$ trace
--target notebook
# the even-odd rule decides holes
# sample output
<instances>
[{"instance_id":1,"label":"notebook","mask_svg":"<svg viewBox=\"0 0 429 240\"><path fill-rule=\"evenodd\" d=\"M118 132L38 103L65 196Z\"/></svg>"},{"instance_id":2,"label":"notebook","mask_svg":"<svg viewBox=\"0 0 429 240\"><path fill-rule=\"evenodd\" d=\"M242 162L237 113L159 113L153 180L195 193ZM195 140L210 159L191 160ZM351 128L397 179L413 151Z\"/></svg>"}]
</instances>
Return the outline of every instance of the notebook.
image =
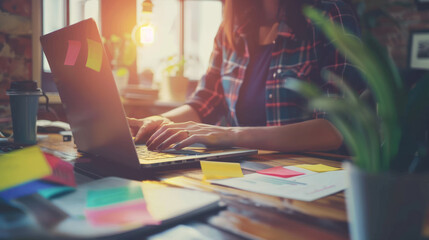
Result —
<instances>
[{"instance_id":1,"label":"notebook","mask_svg":"<svg viewBox=\"0 0 429 240\"><path fill-rule=\"evenodd\" d=\"M202 147L191 147L178 151L172 151L155 156L148 156L154 153L148 151L146 146L136 146L133 140L108 59L103 47L101 38L94 20L88 19L45 35L40 38L43 49L53 74L66 115L70 125L75 143L79 151L94 157L135 169L139 168L143 169L194 162L204 160L239 157L256 154L256 150L234 148L213 150Z\"/></svg>"}]
</instances>

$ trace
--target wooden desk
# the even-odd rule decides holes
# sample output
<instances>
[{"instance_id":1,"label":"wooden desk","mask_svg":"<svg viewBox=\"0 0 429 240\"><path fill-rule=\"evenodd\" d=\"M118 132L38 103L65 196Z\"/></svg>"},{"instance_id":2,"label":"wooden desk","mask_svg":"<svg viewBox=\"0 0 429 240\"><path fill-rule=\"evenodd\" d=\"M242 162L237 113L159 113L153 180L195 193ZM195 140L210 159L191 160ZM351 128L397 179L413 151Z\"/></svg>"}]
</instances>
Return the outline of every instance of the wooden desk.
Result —
<instances>
[{"instance_id":1,"label":"wooden desk","mask_svg":"<svg viewBox=\"0 0 429 240\"><path fill-rule=\"evenodd\" d=\"M343 192L312 202L305 202L264 195L205 183L201 181L202 175L200 168L189 168L181 170L157 172L156 176L162 184L185 188L217 193L228 206L226 209L204 218L187 222L182 224L194 229L199 232L214 239L243 239L247 238L260 239L348 239L348 229ZM265 164L271 166L282 166L306 163L323 163L338 167L342 164L338 161L328 160L301 155L262 152L250 158L246 162ZM45 149L49 149L56 153L61 153L63 157L69 160L77 156L76 150L72 142L63 142L60 135L50 135L38 144ZM251 173L255 170L244 169L244 173ZM246 164L241 164L246 168Z\"/></svg>"},{"instance_id":2,"label":"wooden desk","mask_svg":"<svg viewBox=\"0 0 429 240\"><path fill-rule=\"evenodd\" d=\"M213 239L339 239L348 239L348 226L345 206L344 191L312 202L306 202L265 195L206 183L201 181L202 177L202 170L198 167L172 171L159 171L155 174L160 184L214 193L219 195L227 205L226 209L206 217L195 220L191 220L182 224L200 233ZM263 164L274 167L310 163L321 163L340 168L343 157L329 154L323 154L323 158L317 157L317 153L303 154L286 154L260 151L258 155L250 157L241 162L244 174L256 172L249 163ZM78 155L72 142L63 142L61 135L51 135L42 140L39 145L66 160L73 161ZM92 180L77 173L77 184ZM424 236L429 236L429 221L425 221ZM161 233L167 233L176 229L172 228ZM425 219L429 220L429 213Z\"/></svg>"}]
</instances>

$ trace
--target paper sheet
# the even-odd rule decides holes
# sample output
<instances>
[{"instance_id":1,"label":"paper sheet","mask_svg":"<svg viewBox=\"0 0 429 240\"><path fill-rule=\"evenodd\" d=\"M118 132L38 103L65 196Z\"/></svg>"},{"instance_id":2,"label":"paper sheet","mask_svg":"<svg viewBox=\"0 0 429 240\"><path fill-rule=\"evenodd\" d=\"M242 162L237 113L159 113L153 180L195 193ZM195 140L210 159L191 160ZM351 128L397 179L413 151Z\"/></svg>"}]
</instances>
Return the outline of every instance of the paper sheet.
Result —
<instances>
[{"instance_id":1,"label":"paper sheet","mask_svg":"<svg viewBox=\"0 0 429 240\"><path fill-rule=\"evenodd\" d=\"M143 194L140 186L136 186L112 188L96 190L92 190L88 191L87 200L87 204L86 206L90 208L99 207L120 203L128 201L133 200L143 199Z\"/></svg>"},{"instance_id":2,"label":"paper sheet","mask_svg":"<svg viewBox=\"0 0 429 240\"><path fill-rule=\"evenodd\" d=\"M81 46L81 42L79 41L72 40L68 40L68 47L65 60L64 63L64 65L70 66L74 66L77 58L79 54Z\"/></svg>"},{"instance_id":3,"label":"paper sheet","mask_svg":"<svg viewBox=\"0 0 429 240\"><path fill-rule=\"evenodd\" d=\"M335 193L344 190L346 187L346 178L344 169L339 171L335 171L320 173L308 174L286 179L272 176L257 174L257 173L245 175L243 178L235 178L209 181L212 183L236 188L253 192L292 199L307 201L312 201Z\"/></svg>"},{"instance_id":4,"label":"paper sheet","mask_svg":"<svg viewBox=\"0 0 429 240\"><path fill-rule=\"evenodd\" d=\"M205 179L209 180L212 179L219 179L232 178L243 177L243 174L239 163L222 162L206 161L200 161L201 166Z\"/></svg>"},{"instance_id":5,"label":"paper sheet","mask_svg":"<svg viewBox=\"0 0 429 240\"><path fill-rule=\"evenodd\" d=\"M325 172L341 170L341 168L337 168L329 166L322 164L303 164L299 165L295 165L295 167L297 167L305 169L312 171L322 173L320 172Z\"/></svg>"},{"instance_id":6,"label":"paper sheet","mask_svg":"<svg viewBox=\"0 0 429 240\"><path fill-rule=\"evenodd\" d=\"M87 67L94 70L95 71L100 72L100 71L102 64L103 49L101 43L98 42L90 39L87 39L88 47L88 54L87 58L86 67Z\"/></svg>"},{"instance_id":7,"label":"paper sheet","mask_svg":"<svg viewBox=\"0 0 429 240\"><path fill-rule=\"evenodd\" d=\"M47 162L41 150L36 146L32 146L20 150L16 150L6 154L0 155L0 191L14 186L20 184L33 180L38 179L50 175L52 172L51 168Z\"/></svg>"}]
</instances>

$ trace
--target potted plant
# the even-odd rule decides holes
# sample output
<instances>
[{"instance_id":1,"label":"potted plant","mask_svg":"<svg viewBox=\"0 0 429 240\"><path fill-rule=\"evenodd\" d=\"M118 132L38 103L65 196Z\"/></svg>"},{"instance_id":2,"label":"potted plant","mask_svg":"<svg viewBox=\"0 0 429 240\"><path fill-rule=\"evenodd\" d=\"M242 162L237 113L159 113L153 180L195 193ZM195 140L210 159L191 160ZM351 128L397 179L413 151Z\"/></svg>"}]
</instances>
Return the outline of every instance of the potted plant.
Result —
<instances>
[{"instance_id":1,"label":"potted plant","mask_svg":"<svg viewBox=\"0 0 429 240\"><path fill-rule=\"evenodd\" d=\"M184 57L179 58L177 55L172 55L163 60L164 68L163 67L164 82L165 94L169 96L169 100L177 102L183 102L186 100L186 96L188 87L189 79L184 76L184 68L186 61Z\"/></svg>"},{"instance_id":2,"label":"potted plant","mask_svg":"<svg viewBox=\"0 0 429 240\"><path fill-rule=\"evenodd\" d=\"M365 102L335 74L325 71L321 75L335 83L342 93L341 97L330 97L325 95L316 87L304 81L289 79L284 81L287 88L297 91L309 99L309 106L313 109L321 109L328 113L328 118L342 134L346 145L352 154L352 162L343 164L348 172L349 187L346 191L346 202L350 228L351 239L420 239L427 198L429 176L424 166L428 161L429 145L427 139L427 128L429 124L429 74L427 74L412 87L406 86L385 48L368 33L364 32L362 41L335 24L320 11L307 6L304 10L305 14L361 72L368 85L376 104L376 108L371 107Z\"/></svg>"},{"instance_id":3,"label":"potted plant","mask_svg":"<svg viewBox=\"0 0 429 240\"><path fill-rule=\"evenodd\" d=\"M122 38L114 34L107 40L103 38L103 41L106 47L109 56L111 60L111 64L114 77L119 91L124 90L128 84L130 73L130 69L131 65L135 62L136 58L136 47L132 40L130 34L125 34Z\"/></svg>"}]
</instances>

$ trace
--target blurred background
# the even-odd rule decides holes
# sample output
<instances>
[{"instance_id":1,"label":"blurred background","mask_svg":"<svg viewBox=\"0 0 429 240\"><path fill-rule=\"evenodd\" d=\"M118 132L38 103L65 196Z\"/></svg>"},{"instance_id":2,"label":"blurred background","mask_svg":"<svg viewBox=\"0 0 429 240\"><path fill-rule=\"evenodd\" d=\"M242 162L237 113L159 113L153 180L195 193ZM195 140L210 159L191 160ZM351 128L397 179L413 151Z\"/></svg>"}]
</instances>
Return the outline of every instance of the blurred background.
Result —
<instances>
[{"instance_id":1,"label":"blurred background","mask_svg":"<svg viewBox=\"0 0 429 240\"><path fill-rule=\"evenodd\" d=\"M123 98L124 107L128 115L134 117L143 117L163 112L184 102L186 97L195 89L197 82L203 75L207 68L215 34L222 20L222 0L41 0L0 0L0 129L10 128L11 122L8 100L5 92L12 81L33 80L38 82L43 91L47 93L51 101L51 112L46 112L44 108L39 109L39 119L67 121L63 113L59 97L48 65L42 53L39 41L39 36L91 17L96 21L103 39L106 51L110 57L112 70L118 87ZM428 70L423 67L413 67L410 63L410 57L413 47L411 35L415 32L429 32L429 14L428 1L420 0L353 0L352 3L361 17L362 28L372 32L377 39L387 47L391 56L404 75L412 79ZM420 52L429 46L429 36L427 41L421 41Z\"/></svg>"}]
</instances>

